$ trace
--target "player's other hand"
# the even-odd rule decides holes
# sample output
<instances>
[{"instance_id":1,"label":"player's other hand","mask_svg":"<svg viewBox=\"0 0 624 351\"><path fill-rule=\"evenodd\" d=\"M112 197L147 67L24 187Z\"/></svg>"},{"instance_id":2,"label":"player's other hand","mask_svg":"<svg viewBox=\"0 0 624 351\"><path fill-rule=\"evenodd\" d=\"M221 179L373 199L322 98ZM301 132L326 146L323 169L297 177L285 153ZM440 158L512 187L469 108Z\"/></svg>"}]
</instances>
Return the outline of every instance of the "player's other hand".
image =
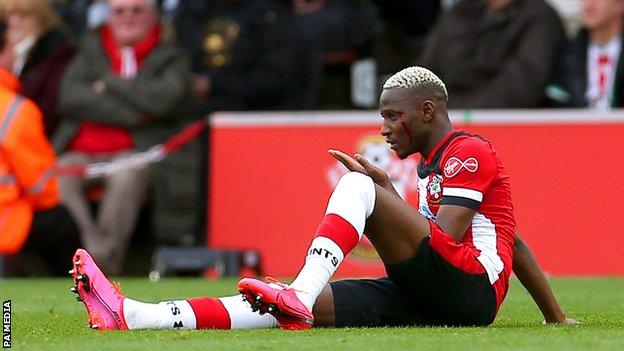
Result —
<instances>
[{"instance_id":1,"label":"player's other hand","mask_svg":"<svg viewBox=\"0 0 624 351\"><path fill-rule=\"evenodd\" d=\"M349 171L362 173L370 176L374 182L383 187L385 187L389 184L391 184L390 180L386 172L380 168L375 166L363 156L357 153L352 157L341 151L340 150L330 149L328 153L342 163Z\"/></svg>"},{"instance_id":2,"label":"player's other hand","mask_svg":"<svg viewBox=\"0 0 624 351\"><path fill-rule=\"evenodd\" d=\"M565 318L561 320L552 321L546 322L548 321L542 321L542 324L557 324L576 325L581 323L576 320L571 318L565 317Z\"/></svg>"}]
</instances>

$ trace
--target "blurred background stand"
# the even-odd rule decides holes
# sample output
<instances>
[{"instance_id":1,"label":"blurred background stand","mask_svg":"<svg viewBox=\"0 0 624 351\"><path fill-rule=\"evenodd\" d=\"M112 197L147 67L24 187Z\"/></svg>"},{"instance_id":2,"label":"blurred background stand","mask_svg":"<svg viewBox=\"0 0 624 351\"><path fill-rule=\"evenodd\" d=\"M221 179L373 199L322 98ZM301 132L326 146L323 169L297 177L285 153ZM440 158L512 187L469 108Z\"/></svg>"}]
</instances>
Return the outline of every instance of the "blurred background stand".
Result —
<instances>
[{"instance_id":1,"label":"blurred background stand","mask_svg":"<svg viewBox=\"0 0 624 351\"><path fill-rule=\"evenodd\" d=\"M153 281L157 281L164 276L179 275L204 275L210 278L227 277L251 276L260 274L260 258L258 252L251 250L217 250L206 247L160 247L156 251L152 259L152 268L148 278Z\"/></svg>"}]
</instances>

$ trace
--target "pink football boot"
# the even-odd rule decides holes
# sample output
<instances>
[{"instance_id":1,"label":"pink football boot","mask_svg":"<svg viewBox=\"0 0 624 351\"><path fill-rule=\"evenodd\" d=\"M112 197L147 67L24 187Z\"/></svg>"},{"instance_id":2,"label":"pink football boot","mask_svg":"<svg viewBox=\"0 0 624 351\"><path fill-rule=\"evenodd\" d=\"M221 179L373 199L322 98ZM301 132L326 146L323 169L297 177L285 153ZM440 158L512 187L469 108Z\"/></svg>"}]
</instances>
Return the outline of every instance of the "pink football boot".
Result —
<instances>
[{"instance_id":1,"label":"pink football boot","mask_svg":"<svg viewBox=\"0 0 624 351\"><path fill-rule=\"evenodd\" d=\"M314 318L312 314L296 295L295 291L287 285L278 281L271 277L267 277L266 282L253 278L243 278L238 285L238 290L251 305L253 312L258 311L263 314L268 312L275 317L282 328L289 330L306 330L312 328Z\"/></svg>"},{"instance_id":2,"label":"pink football boot","mask_svg":"<svg viewBox=\"0 0 624 351\"><path fill-rule=\"evenodd\" d=\"M100 270L93 259L85 249L78 249L73 258L73 269L68 272L76 284L69 289L78 295L77 300L83 302L86 308L89 317L88 324L92 329L103 330L121 330L128 329L123 313L123 302L125 298L120 292L119 287L112 284Z\"/></svg>"}]
</instances>

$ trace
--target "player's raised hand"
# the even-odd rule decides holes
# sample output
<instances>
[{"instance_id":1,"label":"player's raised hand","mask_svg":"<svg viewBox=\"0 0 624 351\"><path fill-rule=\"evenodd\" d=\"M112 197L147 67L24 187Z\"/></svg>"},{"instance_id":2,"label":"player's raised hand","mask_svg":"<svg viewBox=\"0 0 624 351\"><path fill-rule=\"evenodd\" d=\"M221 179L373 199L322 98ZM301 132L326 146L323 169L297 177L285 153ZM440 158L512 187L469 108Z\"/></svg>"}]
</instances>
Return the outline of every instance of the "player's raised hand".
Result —
<instances>
[{"instance_id":1,"label":"player's raised hand","mask_svg":"<svg viewBox=\"0 0 624 351\"><path fill-rule=\"evenodd\" d=\"M374 165L362 155L356 153L354 156L355 161L364 168L366 172L374 181L374 182L383 187L386 187L391 184L389 177L386 172L382 169Z\"/></svg>"},{"instance_id":2,"label":"player's raised hand","mask_svg":"<svg viewBox=\"0 0 624 351\"><path fill-rule=\"evenodd\" d=\"M382 187L386 188L390 191L396 193L386 172L382 169L374 165L360 154L356 154L352 157L339 150L331 149L327 152L342 163L348 169L353 172L359 172L370 176L373 180L376 183Z\"/></svg>"},{"instance_id":3,"label":"player's raised hand","mask_svg":"<svg viewBox=\"0 0 624 351\"><path fill-rule=\"evenodd\" d=\"M339 150L331 149L327 151L329 154L343 164L349 171L362 173L368 175L369 175L365 168L360 164L352 157Z\"/></svg>"}]
</instances>

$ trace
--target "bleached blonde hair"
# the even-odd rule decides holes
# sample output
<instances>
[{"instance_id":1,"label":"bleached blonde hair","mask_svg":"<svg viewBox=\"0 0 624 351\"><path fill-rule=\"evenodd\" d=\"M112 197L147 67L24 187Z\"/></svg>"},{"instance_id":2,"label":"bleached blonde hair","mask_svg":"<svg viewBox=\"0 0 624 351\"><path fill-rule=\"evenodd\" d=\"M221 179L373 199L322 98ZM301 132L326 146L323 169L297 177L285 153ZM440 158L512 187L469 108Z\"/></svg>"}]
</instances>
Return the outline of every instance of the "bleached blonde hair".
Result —
<instances>
[{"instance_id":1,"label":"bleached blonde hair","mask_svg":"<svg viewBox=\"0 0 624 351\"><path fill-rule=\"evenodd\" d=\"M444 82L436 75L431 71L426 68L418 66L411 66L396 73L386 80L383 86L383 90L395 88L399 88L419 90L426 88L432 88L434 92L446 101L448 100L448 93Z\"/></svg>"}]
</instances>

